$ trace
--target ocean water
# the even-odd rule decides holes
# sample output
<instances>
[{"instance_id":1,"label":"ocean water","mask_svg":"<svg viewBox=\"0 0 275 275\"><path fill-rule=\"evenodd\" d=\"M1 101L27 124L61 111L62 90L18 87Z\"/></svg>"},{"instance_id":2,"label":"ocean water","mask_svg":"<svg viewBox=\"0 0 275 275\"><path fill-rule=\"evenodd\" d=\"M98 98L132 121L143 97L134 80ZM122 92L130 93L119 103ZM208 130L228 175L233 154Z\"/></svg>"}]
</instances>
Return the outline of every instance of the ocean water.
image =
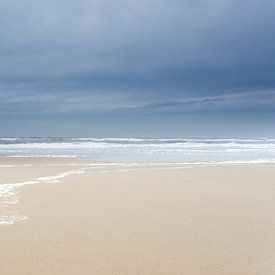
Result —
<instances>
[{"instance_id":1,"label":"ocean water","mask_svg":"<svg viewBox=\"0 0 275 275\"><path fill-rule=\"evenodd\" d=\"M0 154L20 157L21 156L29 156L36 157L40 156L55 157L77 157L88 158L97 161L130 162L158 162L171 163L175 162L190 163L252 163L275 162L275 139L187 139L179 138L173 139L153 138L0 138Z\"/></svg>"}]
</instances>

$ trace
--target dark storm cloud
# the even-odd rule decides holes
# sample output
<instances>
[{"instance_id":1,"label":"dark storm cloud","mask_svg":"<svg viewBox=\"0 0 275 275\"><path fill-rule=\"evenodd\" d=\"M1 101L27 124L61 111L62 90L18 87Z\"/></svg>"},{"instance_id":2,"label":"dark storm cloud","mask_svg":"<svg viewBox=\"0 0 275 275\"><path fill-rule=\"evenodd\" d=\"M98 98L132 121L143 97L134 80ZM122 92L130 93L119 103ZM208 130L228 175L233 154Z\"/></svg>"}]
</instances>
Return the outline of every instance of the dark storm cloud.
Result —
<instances>
[{"instance_id":1,"label":"dark storm cloud","mask_svg":"<svg viewBox=\"0 0 275 275\"><path fill-rule=\"evenodd\" d=\"M232 0L159 0L141 1L119 0L115 1L99 0L57 0L42 1L36 0L21 1L17 0L3 0L0 4L0 116L25 115L34 116L38 113L43 116L110 114L164 114L207 111L275 110L275 2L267 0L242 1Z\"/></svg>"}]
</instances>

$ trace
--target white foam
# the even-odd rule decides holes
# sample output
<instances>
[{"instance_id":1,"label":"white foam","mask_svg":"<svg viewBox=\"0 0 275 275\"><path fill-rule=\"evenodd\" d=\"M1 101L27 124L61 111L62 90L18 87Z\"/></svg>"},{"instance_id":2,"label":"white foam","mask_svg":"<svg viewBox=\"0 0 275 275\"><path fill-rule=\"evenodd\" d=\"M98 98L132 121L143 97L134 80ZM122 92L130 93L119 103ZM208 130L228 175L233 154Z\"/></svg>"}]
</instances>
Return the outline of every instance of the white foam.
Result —
<instances>
[{"instance_id":1,"label":"white foam","mask_svg":"<svg viewBox=\"0 0 275 275\"><path fill-rule=\"evenodd\" d=\"M55 154L47 155L42 154L40 155L10 155L5 157L14 158L76 158L79 156L75 155L53 155Z\"/></svg>"},{"instance_id":2,"label":"white foam","mask_svg":"<svg viewBox=\"0 0 275 275\"><path fill-rule=\"evenodd\" d=\"M0 168L4 168L17 167L30 167L34 165L29 164L23 164L19 165L17 164L13 164L11 165L0 165Z\"/></svg>"},{"instance_id":3,"label":"white foam","mask_svg":"<svg viewBox=\"0 0 275 275\"><path fill-rule=\"evenodd\" d=\"M57 183L60 179L70 175L76 174L80 174L85 172L85 168L81 168L79 169L73 170L62 173L52 176L39 177L29 181L22 182L16 183L12 183L0 184L0 225L6 224L7 225L12 224L19 221L25 220L28 218L25 216L16 214L11 206L19 203L19 188L23 187L23 186L36 184L48 182L46 183Z\"/></svg>"}]
</instances>

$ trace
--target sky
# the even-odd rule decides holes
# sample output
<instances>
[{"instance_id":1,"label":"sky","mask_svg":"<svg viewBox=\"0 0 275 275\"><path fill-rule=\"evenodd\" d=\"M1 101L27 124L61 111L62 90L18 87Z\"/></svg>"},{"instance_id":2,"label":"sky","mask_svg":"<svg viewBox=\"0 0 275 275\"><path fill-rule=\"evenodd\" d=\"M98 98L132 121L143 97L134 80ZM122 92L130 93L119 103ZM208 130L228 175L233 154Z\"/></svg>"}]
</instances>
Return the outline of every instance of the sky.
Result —
<instances>
[{"instance_id":1,"label":"sky","mask_svg":"<svg viewBox=\"0 0 275 275\"><path fill-rule=\"evenodd\" d=\"M0 5L0 136L68 136L165 137L275 137L275 2L271 0L82 0L75 1L68 0L1 0Z\"/></svg>"}]
</instances>

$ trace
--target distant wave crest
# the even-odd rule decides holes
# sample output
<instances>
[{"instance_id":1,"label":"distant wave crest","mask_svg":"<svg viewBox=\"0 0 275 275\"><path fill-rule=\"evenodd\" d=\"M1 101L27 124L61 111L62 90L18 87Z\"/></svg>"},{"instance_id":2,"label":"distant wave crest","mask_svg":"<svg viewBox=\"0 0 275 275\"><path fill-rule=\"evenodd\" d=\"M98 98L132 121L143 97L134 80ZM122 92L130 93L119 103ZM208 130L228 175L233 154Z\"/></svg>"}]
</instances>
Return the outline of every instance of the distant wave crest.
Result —
<instances>
[{"instance_id":1,"label":"distant wave crest","mask_svg":"<svg viewBox=\"0 0 275 275\"><path fill-rule=\"evenodd\" d=\"M34 138L0 138L0 154L4 155L19 156L35 156L60 157L64 156L69 157L81 157L90 158L98 160L124 161L151 162L234 162L238 161L243 162L255 162L264 160L272 163L275 159L275 139L238 139L234 138L228 139L195 139L173 138L92 138L88 137L84 138Z\"/></svg>"}]
</instances>

